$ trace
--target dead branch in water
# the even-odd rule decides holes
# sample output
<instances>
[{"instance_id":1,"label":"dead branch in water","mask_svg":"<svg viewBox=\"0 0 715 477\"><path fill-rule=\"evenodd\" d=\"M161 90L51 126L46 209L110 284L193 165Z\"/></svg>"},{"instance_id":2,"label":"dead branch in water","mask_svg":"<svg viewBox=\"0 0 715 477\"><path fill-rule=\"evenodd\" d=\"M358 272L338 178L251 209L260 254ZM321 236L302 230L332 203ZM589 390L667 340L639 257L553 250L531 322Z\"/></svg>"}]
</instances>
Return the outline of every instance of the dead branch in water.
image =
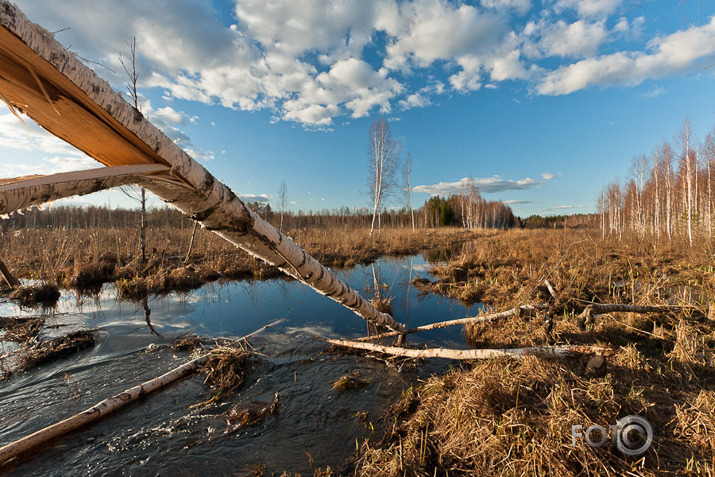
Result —
<instances>
[{"instance_id":1,"label":"dead branch in water","mask_svg":"<svg viewBox=\"0 0 715 477\"><path fill-rule=\"evenodd\" d=\"M605 351L604 347L574 346L566 345L519 348L491 349L479 349L463 350L440 348L416 349L387 346L350 340L334 339L326 339L327 342L334 345L377 352L398 356L414 358L441 358L461 360L473 360L505 357L522 358L526 356L534 356L544 358L572 358L594 353L601 353Z\"/></svg>"},{"instance_id":2,"label":"dead branch in water","mask_svg":"<svg viewBox=\"0 0 715 477\"><path fill-rule=\"evenodd\" d=\"M524 305L502 312L489 314L434 323L413 328L402 332L388 332L376 335L359 338L355 341L361 342L378 340L384 338L410 334L436 329L473 323L479 323L492 322L500 319L525 313L530 313L539 310L547 309L547 305L536 304L538 305Z\"/></svg>"},{"instance_id":3,"label":"dead branch in water","mask_svg":"<svg viewBox=\"0 0 715 477\"><path fill-rule=\"evenodd\" d=\"M102 401L80 413L70 417L58 423L54 424L0 448L0 467L6 465L9 461L46 443L96 421L107 415L112 413L129 403L185 377L194 372L211 358L212 352L194 359L160 376L117 394ZM239 339L239 342L281 322L286 320L282 319L267 325Z\"/></svg>"}]
</instances>

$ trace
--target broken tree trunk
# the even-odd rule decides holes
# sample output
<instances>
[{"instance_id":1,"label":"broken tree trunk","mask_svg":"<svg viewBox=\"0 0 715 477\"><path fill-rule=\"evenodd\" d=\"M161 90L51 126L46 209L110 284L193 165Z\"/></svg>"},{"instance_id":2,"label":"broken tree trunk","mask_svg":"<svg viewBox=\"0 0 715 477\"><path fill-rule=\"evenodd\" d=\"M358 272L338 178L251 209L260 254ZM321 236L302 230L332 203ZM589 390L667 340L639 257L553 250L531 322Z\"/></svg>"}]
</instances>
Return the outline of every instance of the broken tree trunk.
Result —
<instances>
[{"instance_id":1,"label":"broken tree trunk","mask_svg":"<svg viewBox=\"0 0 715 477\"><path fill-rule=\"evenodd\" d=\"M168 170L147 180L142 178L137 183L199 222L206 228L350 309L372 323L398 331L405 329L389 315L378 311L366 300L293 242L243 204L233 192L148 121L138 110L129 104L104 81L52 37L47 31L31 22L10 2L0 0L0 97L14 110L18 108L51 133L63 139L107 166L150 164L168 166Z\"/></svg>"},{"instance_id":2,"label":"broken tree trunk","mask_svg":"<svg viewBox=\"0 0 715 477\"><path fill-rule=\"evenodd\" d=\"M14 277L14 276L7 267L4 262L0 258L0 273L6 281L10 287L14 289L20 286L20 283L18 279Z\"/></svg>"},{"instance_id":3,"label":"broken tree trunk","mask_svg":"<svg viewBox=\"0 0 715 477\"><path fill-rule=\"evenodd\" d=\"M58 423L54 424L0 448L0 466L7 464L9 460L26 453L52 440L67 434L96 421L109 414L113 413L127 404L183 378L194 372L211 357L211 353L198 357L158 377L128 389L123 392L108 398L100 402L80 413L72 416ZM256 334L285 320L280 319L261 328L237 340L242 341Z\"/></svg>"},{"instance_id":4,"label":"broken tree trunk","mask_svg":"<svg viewBox=\"0 0 715 477\"><path fill-rule=\"evenodd\" d=\"M505 357L522 358L528 356L534 356L544 358L567 358L576 357L591 353L603 351L603 348L564 345L505 349L477 349L463 350L439 348L421 349L414 349L381 345L356 341L337 339L326 339L325 341L334 345L377 352L397 356L413 358L440 358L462 360L472 360Z\"/></svg>"},{"instance_id":5,"label":"broken tree trunk","mask_svg":"<svg viewBox=\"0 0 715 477\"><path fill-rule=\"evenodd\" d=\"M190 242L186 256L184 260L184 263L188 263L193 249L196 233L198 226L198 222L194 222L194 224L191 237Z\"/></svg>"},{"instance_id":6,"label":"broken tree trunk","mask_svg":"<svg viewBox=\"0 0 715 477\"><path fill-rule=\"evenodd\" d=\"M0 215L8 214L28 207L67 197L87 194L101 190L146 180L154 174L170 172L170 167L160 164L144 164L138 165L108 167L42 176L19 177L8 183L0 184Z\"/></svg>"}]
</instances>

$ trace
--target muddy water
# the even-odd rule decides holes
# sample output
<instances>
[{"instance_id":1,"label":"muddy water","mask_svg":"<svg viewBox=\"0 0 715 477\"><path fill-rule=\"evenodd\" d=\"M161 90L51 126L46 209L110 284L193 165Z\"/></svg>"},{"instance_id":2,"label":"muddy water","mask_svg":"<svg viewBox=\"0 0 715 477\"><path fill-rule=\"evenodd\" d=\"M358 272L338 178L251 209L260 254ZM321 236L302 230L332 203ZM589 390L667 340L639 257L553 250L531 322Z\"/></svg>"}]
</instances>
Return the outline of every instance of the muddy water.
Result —
<instances>
[{"instance_id":1,"label":"muddy water","mask_svg":"<svg viewBox=\"0 0 715 477\"><path fill-rule=\"evenodd\" d=\"M64 294L53 316L48 318L43 333L49 337L84 327L98 328L101 340L93 349L0 382L0 446L80 411L109 396L172 369L188 359L187 353L174 353L164 344L191 333L207 337L240 337L281 317L285 322L250 340L260 356L241 390L215 406L190 409L192 405L208 399L209 391L198 374L148 397L86 429L61 440L13 470L11 475L162 475L172 473L179 475L241 475L263 465L266 473L295 472L312 473L311 464L341 468L364 439L380 433L380 417L397 397L419 378L445 369L451 363L441 360L411 367L348 354L331 353L316 336L357 337L365 334L365 322L356 315L298 283L279 280L209 284L190 293L149 298L145 306L117 300L116 290L108 285L94 299ZM350 284L370 297L376 274L383 294L394 297L392 304L395 318L411 327L478 312L447 299L421 295L409 284L416 275L429 276L427 254L399 259L384 259L374 265L339 272ZM272 401L275 392L279 395L278 412L255 425L226 435L226 413L231 409L259 408ZM459 328L449 328L411 337L411 341L466 348ZM337 378L357 370L370 382L365 387L340 393L330 390ZM28 313L6 302L0 302L0 316L16 316ZM10 350L13 344L0 341L1 350ZM363 423L355 414L368 413Z\"/></svg>"}]
</instances>

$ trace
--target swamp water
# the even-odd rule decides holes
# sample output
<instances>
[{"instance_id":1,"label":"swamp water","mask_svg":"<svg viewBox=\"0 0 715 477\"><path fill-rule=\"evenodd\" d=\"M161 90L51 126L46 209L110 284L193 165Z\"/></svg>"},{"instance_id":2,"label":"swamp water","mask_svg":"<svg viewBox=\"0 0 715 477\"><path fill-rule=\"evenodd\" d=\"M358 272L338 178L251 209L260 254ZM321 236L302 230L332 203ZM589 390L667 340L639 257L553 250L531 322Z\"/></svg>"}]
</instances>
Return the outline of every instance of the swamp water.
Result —
<instances>
[{"instance_id":1,"label":"swamp water","mask_svg":"<svg viewBox=\"0 0 715 477\"><path fill-rule=\"evenodd\" d=\"M220 475L249 475L259 467L267 474L289 471L312 475L312 465L340 469L365 438L381 436L380 418L405 389L433 373L445 371L451 362L438 360L403 366L345 352L332 352L318 337L360 337L366 333L366 322L340 305L297 282L276 280L211 283L189 293L151 297L145 305L118 300L114 285L106 285L97 297L78 297L71 293L64 293L53 315L47 318L41 336L55 337L80 328L98 328L99 340L94 348L0 381L0 446L82 411L105 398L160 375L190 359L188 352L174 353L168 345L176 338L195 334L207 339L240 337L282 317L286 321L251 338L250 345L260 354L241 388L215 405L190 407L211 397L202 373L194 375L137 401L95 424L58 441L11 471L11 475ZM394 297L391 304L395 318L410 327L477 314L479 306L467 308L450 299L421 295L410 284L415 275L429 276L429 259L444 259L444 252L382 261L338 272L340 276L365 296L373 296L374 273L384 285L381 294ZM279 397L278 412L236 432L226 433L228 411L263 407L271 403L276 392ZM409 336L408 343L467 348L458 326ZM359 389L332 391L334 381L357 370L369 383ZM20 316L34 314L0 299L0 316ZM0 353L12 350L12 342L0 341Z\"/></svg>"}]
</instances>

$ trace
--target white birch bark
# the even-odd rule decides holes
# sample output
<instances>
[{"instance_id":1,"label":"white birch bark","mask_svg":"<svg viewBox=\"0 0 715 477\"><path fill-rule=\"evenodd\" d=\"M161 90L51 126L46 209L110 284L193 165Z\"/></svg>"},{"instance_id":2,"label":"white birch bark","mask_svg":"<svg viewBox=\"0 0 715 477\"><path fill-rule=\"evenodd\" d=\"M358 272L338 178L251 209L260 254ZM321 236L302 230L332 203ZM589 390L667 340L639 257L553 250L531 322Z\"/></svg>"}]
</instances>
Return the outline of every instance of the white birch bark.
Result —
<instances>
[{"instance_id":1,"label":"white birch bark","mask_svg":"<svg viewBox=\"0 0 715 477\"><path fill-rule=\"evenodd\" d=\"M244 205L229 188L214 177L146 119L100 78L60 44L45 30L29 21L15 5L2 0L0 4L0 52L4 58L0 63L0 91L5 101L17 107L50 132L73 145L105 165L159 164L169 166L171 171L165 174L165 182L154 179L146 184L147 189L232 243L278 268L348 308L370 322L398 331L405 328L389 315L379 312L366 300L288 238Z\"/></svg>"},{"instance_id":2,"label":"white birch bark","mask_svg":"<svg viewBox=\"0 0 715 477\"><path fill-rule=\"evenodd\" d=\"M56 174L48 176L32 176L28 178L18 178L9 183L0 186L0 215L7 214L32 206L67 197L78 195L83 195L105 189L139 182L145 180L150 180L151 174L164 173L171 169L163 164L144 164L139 165L107 167L74 172Z\"/></svg>"},{"instance_id":3,"label":"white birch bark","mask_svg":"<svg viewBox=\"0 0 715 477\"><path fill-rule=\"evenodd\" d=\"M464 350L441 348L418 349L388 346L371 343L338 339L327 339L325 341L334 345L412 358L439 358L461 360L475 360L507 357L514 358L523 358L527 356L534 356L542 358L562 359L581 356L596 352L603 352L605 348L590 346L580 346L564 345L522 348L490 349L474 349Z\"/></svg>"}]
</instances>

